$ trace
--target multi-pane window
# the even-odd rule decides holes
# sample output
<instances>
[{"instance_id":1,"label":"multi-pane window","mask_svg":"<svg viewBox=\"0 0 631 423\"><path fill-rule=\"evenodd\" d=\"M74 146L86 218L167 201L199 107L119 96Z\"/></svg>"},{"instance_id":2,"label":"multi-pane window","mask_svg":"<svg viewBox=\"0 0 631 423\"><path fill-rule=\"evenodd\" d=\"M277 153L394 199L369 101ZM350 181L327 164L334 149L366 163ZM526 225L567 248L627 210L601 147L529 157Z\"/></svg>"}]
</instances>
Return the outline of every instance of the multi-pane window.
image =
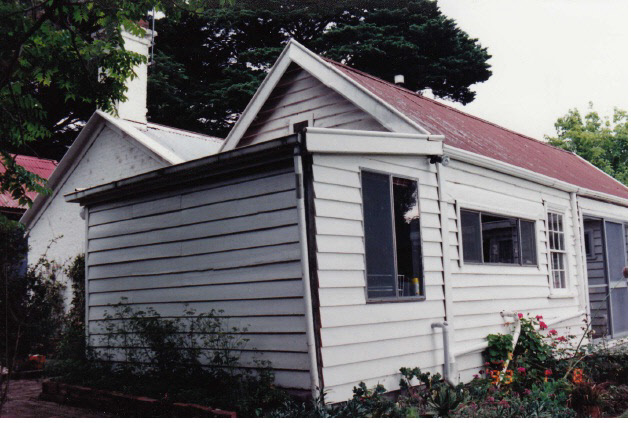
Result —
<instances>
[{"instance_id":1,"label":"multi-pane window","mask_svg":"<svg viewBox=\"0 0 631 423\"><path fill-rule=\"evenodd\" d=\"M565 257L566 253L565 246L563 221L563 217L560 213L548 212L548 237L550 256L550 266L553 289L562 289L566 287L566 272Z\"/></svg>"},{"instance_id":2,"label":"multi-pane window","mask_svg":"<svg viewBox=\"0 0 631 423\"><path fill-rule=\"evenodd\" d=\"M504 264L533 265L537 264L535 229L535 222L521 219L468 210L461 210L461 220L463 255L464 261L470 263L493 263Z\"/></svg>"},{"instance_id":3,"label":"multi-pane window","mask_svg":"<svg viewBox=\"0 0 631 423\"><path fill-rule=\"evenodd\" d=\"M362 171L362 189L364 224L364 234L366 257L367 295L369 299L378 300L404 299L424 296L421 253L420 218L418 200L418 187L416 181L385 174L366 171Z\"/></svg>"}]
</instances>

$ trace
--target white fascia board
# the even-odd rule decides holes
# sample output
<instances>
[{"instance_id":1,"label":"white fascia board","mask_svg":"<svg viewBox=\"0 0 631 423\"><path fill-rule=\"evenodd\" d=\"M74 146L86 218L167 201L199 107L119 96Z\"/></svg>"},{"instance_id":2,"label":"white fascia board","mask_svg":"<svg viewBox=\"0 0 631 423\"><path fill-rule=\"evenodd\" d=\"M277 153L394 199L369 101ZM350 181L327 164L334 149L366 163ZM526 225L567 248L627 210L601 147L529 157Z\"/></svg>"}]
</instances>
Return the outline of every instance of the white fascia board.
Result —
<instances>
[{"instance_id":1,"label":"white fascia board","mask_svg":"<svg viewBox=\"0 0 631 423\"><path fill-rule=\"evenodd\" d=\"M228 135L225 139L222 146L219 150L219 153L234 149L252 122L255 118L269 96L280 80L291 63L291 59L286 55L291 46L291 41L281 53L279 57L274 64L239 118Z\"/></svg>"},{"instance_id":2,"label":"white fascia board","mask_svg":"<svg viewBox=\"0 0 631 423\"><path fill-rule=\"evenodd\" d=\"M493 170L513 176L558 189L565 192L573 192L579 195L623 206L628 207L628 199L584 188L513 165L494 159L451 146L444 145L444 154L448 155L450 158Z\"/></svg>"},{"instance_id":3,"label":"white fascia board","mask_svg":"<svg viewBox=\"0 0 631 423\"><path fill-rule=\"evenodd\" d=\"M97 110L95 113L99 114L103 119L113 127L113 129L118 129L131 137L141 145L152 152L169 165L178 164L184 162L185 160L178 156L170 150L164 147L133 126L132 124L128 123L123 120L115 118L107 113Z\"/></svg>"},{"instance_id":4,"label":"white fascia board","mask_svg":"<svg viewBox=\"0 0 631 423\"><path fill-rule=\"evenodd\" d=\"M308 127L306 131L306 146L308 151L314 153L361 154L419 155L443 155L443 136L420 134L404 134L385 132L320 128L314 128Z\"/></svg>"},{"instance_id":5,"label":"white fascia board","mask_svg":"<svg viewBox=\"0 0 631 423\"><path fill-rule=\"evenodd\" d=\"M389 104L378 97L360 84L308 49L292 39L288 53L291 59L325 85L334 90L369 114L385 127L393 132L417 134L429 134L429 132Z\"/></svg>"}]
</instances>

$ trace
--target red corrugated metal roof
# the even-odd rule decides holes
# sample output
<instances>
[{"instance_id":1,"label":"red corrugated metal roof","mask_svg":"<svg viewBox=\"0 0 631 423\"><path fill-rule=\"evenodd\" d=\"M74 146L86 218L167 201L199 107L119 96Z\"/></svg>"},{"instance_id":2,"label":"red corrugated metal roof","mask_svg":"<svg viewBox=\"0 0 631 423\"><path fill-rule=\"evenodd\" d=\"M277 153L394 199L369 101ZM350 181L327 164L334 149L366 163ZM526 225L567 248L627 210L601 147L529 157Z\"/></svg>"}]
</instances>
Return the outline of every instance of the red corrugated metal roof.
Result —
<instances>
[{"instance_id":1,"label":"red corrugated metal roof","mask_svg":"<svg viewBox=\"0 0 631 423\"><path fill-rule=\"evenodd\" d=\"M628 188L602 172L574 154L529 137L517 133L420 95L416 93L331 60L325 59L339 70L384 101L427 130L432 134L445 136L445 144L494 159L588 189L624 198L628 197Z\"/></svg>"},{"instance_id":2,"label":"red corrugated metal roof","mask_svg":"<svg viewBox=\"0 0 631 423\"><path fill-rule=\"evenodd\" d=\"M15 160L17 164L23 167L28 171L36 174L44 179L48 179L56 167L58 163L57 161L46 159L42 159L35 157L23 155L16 155ZM0 193L0 208L26 209L28 207L20 205L9 193ZM28 192L27 194L30 199L34 200L37 194L36 192ZM5 169L4 164L0 163L0 173L4 173Z\"/></svg>"}]
</instances>

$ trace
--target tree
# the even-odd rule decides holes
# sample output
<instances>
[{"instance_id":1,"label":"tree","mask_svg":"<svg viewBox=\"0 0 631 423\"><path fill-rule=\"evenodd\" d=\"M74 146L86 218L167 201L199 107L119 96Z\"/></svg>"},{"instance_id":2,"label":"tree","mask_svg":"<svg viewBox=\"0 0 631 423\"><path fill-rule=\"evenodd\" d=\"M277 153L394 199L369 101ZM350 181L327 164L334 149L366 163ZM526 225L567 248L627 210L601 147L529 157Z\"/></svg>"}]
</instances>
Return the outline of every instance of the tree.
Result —
<instances>
[{"instance_id":1,"label":"tree","mask_svg":"<svg viewBox=\"0 0 631 423\"><path fill-rule=\"evenodd\" d=\"M583 118L576 108L569 110L567 114L556 121L555 125L557 137L545 137L552 145L575 153L624 184L628 186L628 113L624 110L614 108L613 118L611 122L608 117L601 118L590 103L588 112Z\"/></svg>"},{"instance_id":2,"label":"tree","mask_svg":"<svg viewBox=\"0 0 631 423\"><path fill-rule=\"evenodd\" d=\"M225 136L250 99L289 39L293 38L318 53L389 81L397 74L405 74L407 88L414 90L431 88L436 95L466 104L474 99L474 93L468 88L473 84L487 80L490 76L489 53L457 26L455 22L442 14L434 0L352 0L342 1L320 0L270 0L263 3L252 0L237 1L234 7L207 11L203 16L186 15L181 19L166 18L155 23L158 34L155 62L150 69L148 109L151 121L219 136Z\"/></svg>"},{"instance_id":3,"label":"tree","mask_svg":"<svg viewBox=\"0 0 631 423\"><path fill-rule=\"evenodd\" d=\"M44 192L43 180L26 171L15 163L12 153L43 154L51 158L60 158L70 140L74 139L79 125L87 119L96 108L111 112L116 101L125 99L125 82L133 73L133 67L145 60L141 55L123 50L122 27L137 35L142 35L145 31L137 24L154 7L176 17L186 11L199 11L203 7L218 3L210 0L142 0L123 2L112 0L9 0L0 3L0 100L0 161L6 169L0 177L0 192L9 192L24 205L30 203L25 191Z\"/></svg>"}]
</instances>

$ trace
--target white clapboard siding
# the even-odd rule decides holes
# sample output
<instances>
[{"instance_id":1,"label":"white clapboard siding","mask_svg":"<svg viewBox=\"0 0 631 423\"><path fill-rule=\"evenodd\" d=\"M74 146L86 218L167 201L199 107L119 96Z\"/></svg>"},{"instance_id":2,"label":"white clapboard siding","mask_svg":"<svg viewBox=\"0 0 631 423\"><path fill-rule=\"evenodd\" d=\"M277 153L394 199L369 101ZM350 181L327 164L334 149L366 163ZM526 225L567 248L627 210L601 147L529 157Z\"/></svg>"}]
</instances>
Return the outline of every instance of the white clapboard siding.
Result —
<instances>
[{"instance_id":1,"label":"white clapboard siding","mask_svg":"<svg viewBox=\"0 0 631 423\"><path fill-rule=\"evenodd\" d=\"M577 253L574 249L574 234L572 225L570 197L568 193L457 161L452 161L445 171L447 193L452 202L448 211L450 252L452 261L451 278L454 318L453 325L457 351L485 341L487 335L494 333L510 333L513 325L505 326L512 318L502 318L500 312L520 312L529 316L544 315L544 321L573 315L579 312ZM461 263L456 203L458 207L536 220L536 227L538 266L481 265ZM565 215L565 243L567 247L568 283L570 297L551 297L548 262L548 251L546 227L546 209L545 204L559 208ZM482 352L475 352L457 358L461 381L471 380L482 364ZM577 334L580 330L580 323L575 319L562 325L569 326L571 332Z\"/></svg>"},{"instance_id":2,"label":"white clapboard siding","mask_svg":"<svg viewBox=\"0 0 631 423\"><path fill-rule=\"evenodd\" d=\"M432 329L431 323L445 320L441 236L436 173L433 166L429 166L427 160L416 157L400 157L349 155L343 156L316 154L313 159L316 234L320 311L324 389L331 393L330 401L346 399L350 396L352 386L362 382L387 381L389 389L396 389L400 377L399 368L407 364L412 367L421 365L425 368L439 366L442 361L442 341L440 330ZM365 258L361 188L361 169L370 169L418 180L421 216L421 229L426 299L421 301L385 303L366 303Z\"/></svg>"},{"instance_id":3,"label":"white clapboard siding","mask_svg":"<svg viewBox=\"0 0 631 423\"><path fill-rule=\"evenodd\" d=\"M118 304L122 301L135 309L152 308L165 318L180 318L188 307L200 313L223 309L222 317L228 326L244 329L243 337L252 339L243 347L242 366L250 367L255 358L270 361L276 370L276 383L289 388L309 389L309 363L306 344L306 326L294 173L292 169L282 168L191 187L175 188L157 194L139 195L132 199L98 207L89 217L87 265L88 269L88 310L89 330L91 334L103 333L106 315L114 315Z\"/></svg>"},{"instance_id":4,"label":"white clapboard siding","mask_svg":"<svg viewBox=\"0 0 631 423\"><path fill-rule=\"evenodd\" d=\"M331 89L327 87L307 72L295 65L291 65L263 105L256 118L249 127L239 142L239 147L262 142L294 133L289 125L297 122L309 120L310 126L328 128L358 129L384 131L384 127L368 114Z\"/></svg>"}]
</instances>

